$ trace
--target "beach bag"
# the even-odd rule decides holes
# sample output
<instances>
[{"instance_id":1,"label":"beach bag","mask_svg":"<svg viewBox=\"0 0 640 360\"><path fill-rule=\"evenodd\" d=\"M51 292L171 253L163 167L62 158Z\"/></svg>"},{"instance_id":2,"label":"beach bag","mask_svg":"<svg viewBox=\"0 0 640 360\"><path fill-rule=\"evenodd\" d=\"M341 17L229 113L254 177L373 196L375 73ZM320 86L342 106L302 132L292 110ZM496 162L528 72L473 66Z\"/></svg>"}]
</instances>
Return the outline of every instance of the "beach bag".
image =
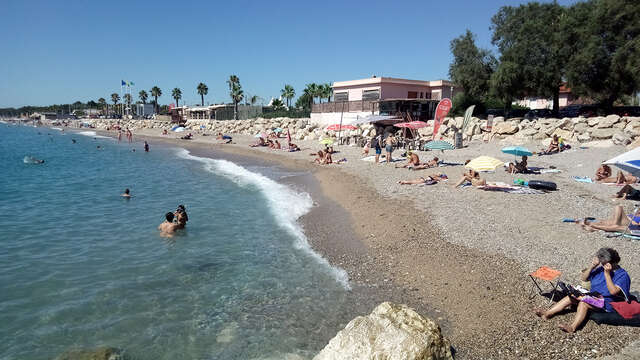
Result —
<instances>
[{"instance_id":1,"label":"beach bag","mask_svg":"<svg viewBox=\"0 0 640 360\"><path fill-rule=\"evenodd\" d=\"M621 289L625 299L625 301L611 302L611 304L615 311L625 319L631 319L640 314L640 304L637 299L632 296L627 296L627 294Z\"/></svg>"}]
</instances>

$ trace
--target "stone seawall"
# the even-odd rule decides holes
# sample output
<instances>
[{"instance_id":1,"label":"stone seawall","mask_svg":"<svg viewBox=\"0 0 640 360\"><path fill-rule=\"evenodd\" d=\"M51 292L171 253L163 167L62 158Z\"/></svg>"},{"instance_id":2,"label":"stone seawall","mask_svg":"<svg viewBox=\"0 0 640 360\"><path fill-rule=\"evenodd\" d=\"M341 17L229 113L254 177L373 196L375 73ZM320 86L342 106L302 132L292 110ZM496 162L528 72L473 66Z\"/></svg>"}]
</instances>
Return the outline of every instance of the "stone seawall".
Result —
<instances>
[{"instance_id":1,"label":"stone seawall","mask_svg":"<svg viewBox=\"0 0 640 360\"><path fill-rule=\"evenodd\" d=\"M588 142L594 140L610 140L614 143L626 145L635 140L640 134L640 117L621 117L617 115L611 115L604 117L596 117L586 118L582 117L557 119L553 118L530 119L517 118L505 119L501 117L494 118L492 129L487 129L487 121L473 117L464 130L463 136L466 140L488 138L494 140L512 137L518 141L529 141L544 140L556 135L574 143ZM293 140L314 140L329 137L337 137L337 132L329 131L306 118L296 119L286 118L258 119L217 121L213 120L188 120L185 126L189 131L202 131L214 133L253 135L279 128L290 131ZM118 123L123 128L138 129L142 128L153 129L169 129L175 125L165 121L153 120L114 120L96 119L84 121L99 129L106 129ZM445 118L439 130L439 137L446 139L453 139L456 130L462 127L463 117ZM341 133L345 137L371 137L376 133L372 124L362 124L355 130L348 130ZM431 139L433 131L433 120L429 120L427 127L418 130L419 135L423 140Z\"/></svg>"}]
</instances>

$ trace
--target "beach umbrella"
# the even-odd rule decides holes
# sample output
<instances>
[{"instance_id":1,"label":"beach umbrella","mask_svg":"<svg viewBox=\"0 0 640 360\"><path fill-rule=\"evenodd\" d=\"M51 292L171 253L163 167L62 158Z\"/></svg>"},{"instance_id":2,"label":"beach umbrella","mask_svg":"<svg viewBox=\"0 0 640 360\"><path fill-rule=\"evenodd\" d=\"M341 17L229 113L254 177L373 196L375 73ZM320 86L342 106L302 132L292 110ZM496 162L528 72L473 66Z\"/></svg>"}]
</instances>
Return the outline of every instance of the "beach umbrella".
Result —
<instances>
[{"instance_id":1,"label":"beach umbrella","mask_svg":"<svg viewBox=\"0 0 640 360\"><path fill-rule=\"evenodd\" d=\"M445 141L439 140L435 141L431 141L424 145L424 149L427 150L453 150L455 147L450 143Z\"/></svg>"},{"instance_id":2,"label":"beach umbrella","mask_svg":"<svg viewBox=\"0 0 640 360\"><path fill-rule=\"evenodd\" d=\"M352 125L346 125L334 124L327 127L326 130L331 131L336 131L353 130L357 129L357 127Z\"/></svg>"},{"instance_id":3,"label":"beach umbrella","mask_svg":"<svg viewBox=\"0 0 640 360\"><path fill-rule=\"evenodd\" d=\"M406 122L394 124L395 127L406 128L412 129L413 130L429 126L426 122L420 121L413 121L411 122Z\"/></svg>"},{"instance_id":4,"label":"beach umbrella","mask_svg":"<svg viewBox=\"0 0 640 360\"><path fill-rule=\"evenodd\" d=\"M325 145L329 145L329 146L333 144L334 142L334 140L329 138L327 138L320 140L319 143Z\"/></svg>"},{"instance_id":5,"label":"beach umbrella","mask_svg":"<svg viewBox=\"0 0 640 360\"><path fill-rule=\"evenodd\" d=\"M616 166L622 170L630 173L635 176L640 177L640 146L634 149L617 156L609 160L604 162L604 164Z\"/></svg>"},{"instance_id":6,"label":"beach umbrella","mask_svg":"<svg viewBox=\"0 0 640 360\"><path fill-rule=\"evenodd\" d=\"M532 152L525 148L520 146L509 146L511 147L506 147L500 150L502 151L502 152L507 154L511 154L515 156L531 156Z\"/></svg>"},{"instance_id":7,"label":"beach umbrella","mask_svg":"<svg viewBox=\"0 0 640 360\"><path fill-rule=\"evenodd\" d=\"M265 133L256 133L258 134L254 135L254 138L260 138L265 137L264 134Z\"/></svg>"},{"instance_id":8,"label":"beach umbrella","mask_svg":"<svg viewBox=\"0 0 640 360\"><path fill-rule=\"evenodd\" d=\"M500 160L491 157L485 156L480 156L470 161L465 167L479 172L484 171L495 171L495 169L501 166L504 166L504 163Z\"/></svg>"},{"instance_id":9,"label":"beach umbrella","mask_svg":"<svg viewBox=\"0 0 640 360\"><path fill-rule=\"evenodd\" d=\"M181 132L185 131L185 128L183 127L177 127L172 130L175 132Z\"/></svg>"},{"instance_id":10,"label":"beach umbrella","mask_svg":"<svg viewBox=\"0 0 640 360\"><path fill-rule=\"evenodd\" d=\"M278 128L273 129L273 132L278 133L282 132L283 130L283 129L278 127Z\"/></svg>"}]
</instances>

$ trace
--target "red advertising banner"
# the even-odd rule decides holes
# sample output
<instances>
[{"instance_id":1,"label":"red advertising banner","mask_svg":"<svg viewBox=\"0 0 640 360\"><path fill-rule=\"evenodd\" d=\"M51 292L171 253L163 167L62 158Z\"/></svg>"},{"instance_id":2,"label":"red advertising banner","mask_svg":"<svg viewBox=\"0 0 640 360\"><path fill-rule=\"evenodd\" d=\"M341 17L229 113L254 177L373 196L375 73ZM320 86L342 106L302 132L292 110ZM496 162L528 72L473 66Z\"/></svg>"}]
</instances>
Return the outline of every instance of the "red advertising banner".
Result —
<instances>
[{"instance_id":1,"label":"red advertising banner","mask_svg":"<svg viewBox=\"0 0 640 360\"><path fill-rule=\"evenodd\" d=\"M446 117L452 106L452 101L448 98L444 98L438 103L435 115L434 122L434 128L433 137L435 138L438 132L440 126L445 117Z\"/></svg>"}]
</instances>

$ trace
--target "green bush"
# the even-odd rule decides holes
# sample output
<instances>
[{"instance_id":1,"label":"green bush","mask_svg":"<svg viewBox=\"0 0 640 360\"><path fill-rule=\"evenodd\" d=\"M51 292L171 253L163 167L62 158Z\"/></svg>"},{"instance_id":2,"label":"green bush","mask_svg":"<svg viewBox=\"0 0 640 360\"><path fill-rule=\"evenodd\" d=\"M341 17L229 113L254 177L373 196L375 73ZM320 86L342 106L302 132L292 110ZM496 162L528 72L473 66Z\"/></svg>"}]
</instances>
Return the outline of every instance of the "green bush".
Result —
<instances>
[{"instance_id":1,"label":"green bush","mask_svg":"<svg viewBox=\"0 0 640 360\"><path fill-rule=\"evenodd\" d=\"M302 110L294 109L286 110L284 109L280 110L270 111L265 108L262 113L261 117L267 119L282 117L295 118L310 118L310 111L306 110Z\"/></svg>"}]
</instances>

